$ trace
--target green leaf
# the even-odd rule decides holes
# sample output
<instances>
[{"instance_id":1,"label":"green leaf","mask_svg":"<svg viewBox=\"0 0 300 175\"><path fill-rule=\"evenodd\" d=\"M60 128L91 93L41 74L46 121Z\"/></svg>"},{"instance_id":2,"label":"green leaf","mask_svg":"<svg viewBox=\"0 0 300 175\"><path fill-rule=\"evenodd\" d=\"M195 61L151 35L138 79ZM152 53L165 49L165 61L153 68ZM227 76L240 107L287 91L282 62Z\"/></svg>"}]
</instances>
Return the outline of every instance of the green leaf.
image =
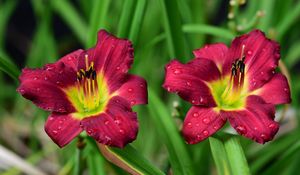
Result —
<instances>
[{"instance_id":1,"label":"green leaf","mask_svg":"<svg viewBox=\"0 0 300 175\"><path fill-rule=\"evenodd\" d=\"M160 131L161 138L164 142L168 150L169 154L169 159L172 169L173 173L176 175L191 175L196 173L193 170L193 165L188 153L186 146L176 126L174 121L171 116L170 113L164 103L162 102L150 87L148 91L149 93L149 101L148 108L149 106L149 111L153 113L151 116L152 120Z\"/></svg>"},{"instance_id":2,"label":"green leaf","mask_svg":"<svg viewBox=\"0 0 300 175\"><path fill-rule=\"evenodd\" d=\"M85 43L86 39L87 28L85 22L80 15L72 5L70 2L71 1L61 0L54 0L50 1L53 8L62 18L69 26L74 33L83 44Z\"/></svg>"},{"instance_id":3,"label":"green leaf","mask_svg":"<svg viewBox=\"0 0 300 175\"><path fill-rule=\"evenodd\" d=\"M226 152L227 152L227 155L232 172L233 175L250 175L250 171L248 165L244 152L240 143L237 136L232 136L232 137L225 141L224 143Z\"/></svg>"},{"instance_id":4,"label":"green leaf","mask_svg":"<svg viewBox=\"0 0 300 175\"><path fill-rule=\"evenodd\" d=\"M186 50L184 35L182 30L181 17L179 13L179 11L177 1L171 0L159 0L162 10L162 14L164 30L165 30L168 48L170 57L173 58L177 58L181 60L185 60L185 61L189 59L190 55L187 49Z\"/></svg>"},{"instance_id":5,"label":"green leaf","mask_svg":"<svg viewBox=\"0 0 300 175\"><path fill-rule=\"evenodd\" d=\"M226 29L203 24L188 24L184 25L183 28L182 28L184 32L189 33L205 34L209 34L214 36L221 37L226 39L230 39L230 40L234 38L236 36L233 33Z\"/></svg>"},{"instance_id":6,"label":"green leaf","mask_svg":"<svg viewBox=\"0 0 300 175\"><path fill-rule=\"evenodd\" d=\"M145 11L146 3L148 1L144 0L139 0L137 3L133 19L129 35L129 38L135 45L137 41L137 38L139 34L142 24Z\"/></svg>"},{"instance_id":7,"label":"green leaf","mask_svg":"<svg viewBox=\"0 0 300 175\"><path fill-rule=\"evenodd\" d=\"M106 21L108 13L110 2L109 0L95 0L95 4L93 5L92 10L90 17L89 25L88 38L86 46L88 48L95 44L96 43L97 35L97 31L100 29L104 29L108 26L106 26Z\"/></svg>"},{"instance_id":8,"label":"green leaf","mask_svg":"<svg viewBox=\"0 0 300 175\"><path fill-rule=\"evenodd\" d=\"M142 175L163 175L165 174L153 165L138 152L135 148L130 145L128 145L124 148L122 149L111 147L104 145L100 145L102 146L99 146L102 153L108 160L111 159L111 161L119 166L120 166L121 163L122 165L127 167L126 170L127 171L132 173L136 173Z\"/></svg>"},{"instance_id":9,"label":"green leaf","mask_svg":"<svg viewBox=\"0 0 300 175\"><path fill-rule=\"evenodd\" d=\"M137 2L137 0L126 0L123 5L122 13L120 19L120 21L118 27L118 36L122 38L128 37L129 33L130 26L131 24L131 20L133 19L134 11L135 10L133 10Z\"/></svg>"},{"instance_id":10,"label":"green leaf","mask_svg":"<svg viewBox=\"0 0 300 175\"><path fill-rule=\"evenodd\" d=\"M277 38L279 40L281 40L284 35L287 31L293 24L293 23L297 21L296 19L300 16L300 2L299 2L293 6L292 9L290 9L289 13L286 13L286 14L282 21L279 22L281 23L278 23L277 28L276 26L278 35Z\"/></svg>"},{"instance_id":11,"label":"green leaf","mask_svg":"<svg viewBox=\"0 0 300 175\"><path fill-rule=\"evenodd\" d=\"M218 139L213 137L209 137L209 139L211 150L213 157L214 160L216 165L217 171L219 175L230 175L231 173L231 172L227 156L226 151L224 145L222 141Z\"/></svg>"},{"instance_id":12,"label":"green leaf","mask_svg":"<svg viewBox=\"0 0 300 175\"><path fill-rule=\"evenodd\" d=\"M4 71L6 73L15 80L18 81L18 77L20 73L20 71L16 65L2 53L0 53L0 70Z\"/></svg>"}]
</instances>

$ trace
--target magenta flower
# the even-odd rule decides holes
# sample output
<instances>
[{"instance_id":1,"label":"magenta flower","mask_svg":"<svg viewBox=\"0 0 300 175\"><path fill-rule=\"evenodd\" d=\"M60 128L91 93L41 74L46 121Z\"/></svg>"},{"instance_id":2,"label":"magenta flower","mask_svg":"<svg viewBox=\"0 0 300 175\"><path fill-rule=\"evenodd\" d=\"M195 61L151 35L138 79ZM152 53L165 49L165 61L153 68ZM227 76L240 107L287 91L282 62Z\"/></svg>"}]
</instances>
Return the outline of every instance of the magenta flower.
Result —
<instances>
[{"instance_id":1,"label":"magenta flower","mask_svg":"<svg viewBox=\"0 0 300 175\"><path fill-rule=\"evenodd\" d=\"M163 87L170 92L178 93L179 96L193 105L187 114L184 122L182 131L186 141L190 144L198 143L218 131L228 120L231 125L238 133L259 143L264 143L271 140L277 132L279 128L279 124L274 119L275 109L275 105L291 102L289 85L284 75L275 72L280 56L280 51L279 44L266 38L264 34L259 30L255 30L247 34L238 37L233 40L230 48L221 43L209 45L194 51L195 58L186 64L183 64L176 60L172 60L166 67L165 81Z\"/></svg>"},{"instance_id":2,"label":"magenta flower","mask_svg":"<svg viewBox=\"0 0 300 175\"><path fill-rule=\"evenodd\" d=\"M95 47L87 50L78 50L63 57L55 63L46 65L40 69L23 69L20 79L20 85L17 91L42 109L53 112L48 118L45 125L45 131L58 146L63 147L84 130L99 143L119 147L123 147L128 143L136 139L138 129L138 125L136 113L132 111L131 106L138 104L147 104L147 88L146 81L141 77L127 73L133 61L133 49L130 41L117 38L109 34L102 29L98 34L98 41Z\"/></svg>"}]
</instances>

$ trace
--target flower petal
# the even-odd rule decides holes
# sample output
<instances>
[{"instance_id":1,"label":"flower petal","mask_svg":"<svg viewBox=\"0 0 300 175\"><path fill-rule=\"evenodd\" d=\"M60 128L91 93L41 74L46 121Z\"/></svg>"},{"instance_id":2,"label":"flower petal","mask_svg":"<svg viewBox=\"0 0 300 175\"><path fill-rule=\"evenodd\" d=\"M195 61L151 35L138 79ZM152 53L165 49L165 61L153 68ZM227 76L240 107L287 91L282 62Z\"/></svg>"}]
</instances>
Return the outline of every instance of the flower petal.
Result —
<instances>
[{"instance_id":1,"label":"flower petal","mask_svg":"<svg viewBox=\"0 0 300 175\"><path fill-rule=\"evenodd\" d=\"M187 64L183 64L176 60L172 60L165 68L166 73L165 74L165 81L163 87L170 92L175 92L179 94L183 99L188 101L195 105L200 105L215 106L215 102L212 96L209 88L204 81L210 81L215 80L220 78L220 73L213 61L206 59L195 59Z\"/></svg>"},{"instance_id":2,"label":"flower petal","mask_svg":"<svg viewBox=\"0 0 300 175\"><path fill-rule=\"evenodd\" d=\"M199 107L193 106L188 112L186 118L185 118L182 131L185 139L189 144L194 144L199 142L205 139L220 129L226 122L227 121L222 118L221 118L220 114L213 109L215 108L211 108Z\"/></svg>"},{"instance_id":3,"label":"flower petal","mask_svg":"<svg viewBox=\"0 0 300 175\"><path fill-rule=\"evenodd\" d=\"M289 103L291 102L290 88L289 87L288 82L285 76L279 73L278 73L274 75L270 81L265 84L264 85L264 86L257 90L257 95L263 98L266 103L276 104L280 104Z\"/></svg>"},{"instance_id":4,"label":"flower petal","mask_svg":"<svg viewBox=\"0 0 300 175\"><path fill-rule=\"evenodd\" d=\"M88 55L89 63L94 62L95 68L97 72L103 72L106 79L108 83L109 87L111 93L120 87L125 80L128 70L133 62L133 49L132 44L129 40L121 39L109 34L104 30L100 30L98 33L98 39L96 47L88 50L80 56L79 65L79 69L83 68L84 70L86 67L85 59Z\"/></svg>"},{"instance_id":5,"label":"flower petal","mask_svg":"<svg viewBox=\"0 0 300 175\"><path fill-rule=\"evenodd\" d=\"M49 136L59 147L63 147L70 142L79 134L82 132L82 128L80 126L80 120L77 119L72 116L72 114L71 114L52 113L48 118L45 124L45 130L46 132Z\"/></svg>"},{"instance_id":6,"label":"flower petal","mask_svg":"<svg viewBox=\"0 0 300 175\"><path fill-rule=\"evenodd\" d=\"M249 82L249 90L251 91L256 89L262 86L271 79L275 72L275 68L278 66L278 62L280 57L280 48L279 44L274 41L270 40L265 37L264 33L258 30L254 30L248 34L240 36L234 39L228 52L228 55L226 59L233 60L240 58L242 50L242 46L245 45L244 51L245 59L245 71L247 78Z\"/></svg>"},{"instance_id":7,"label":"flower petal","mask_svg":"<svg viewBox=\"0 0 300 175\"><path fill-rule=\"evenodd\" d=\"M147 104L148 98L147 89L147 85L146 81L142 78L138 76L133 75L129 75L127 78L126 82L118 89L118 95L123 98L130 102L131 106L139 104Z\"/></svg>"},{"instance_id":8,"label":"flower petal","mask_svg":"<svg viewBox=\"0 0 300 175\"><path fill-rule=\"evenodd\" d=\"M50 81L51 77L51 76L48 77L50 78L46 80L42 77L45 73L45 71L41 70L23 69L22 74L20 78L21 83L17 90L22 96L29 100L30 100L39 107L45 110L51 111L62 112L72 112L76 111L72 104L68 100L66 95L60 87ZM29 77L33 77L31 76L35 77L29 79Z\"/></svg>"},{"instance_id":9,"label":"flower petal","mask_svg":"<svg viewBox=\"0 0 300 175\"><path fill-rule=\"evenodd\" d=\"M231 60L225 59L228 51L228 47L225 44L221 43L215 43L217 44L213 44L207 45L204 47L193 51L195 57L200 58L204 58L212 60L217 66L222 73L225 74L222 70L224 70L223 65L229 65L230 67L231 62L228 64L224 62L230 61ZM227 69L226 69L225 70L229 70Z\"/></svg>"},{"instance_id":10,"label":"flower petal","mask_svg":"<svg viewBox=\"0 0 300 175\"><path fill-rule=\"evenodd\" d=\"M135 112L132 112L130 105L126 100L120 97L116 96L109 101L106 112L101 114L83 119L81 123L83 127L87 132L87 134L94 138L94 139L100 143L112 146L123 148L127 144L131 142L136 138L138 130L138 124L136 114Z\"/></svg>"},{"instance_id":11,"label":"flower petal","mask_svg":"<svg viewBox=\"0 0 300 175\"><path fill-rule=\"evenodd\" d=\"M246 109L238 111L228 111L222 112L221 116L228 118L230 123L235 129L238 133L257 142L262 144L273 139L274 136L277 132L279 128L279 124L273 120L275 115L275 110L274 105L265 103L263 99L258 96L253 95L248 97L247 96Z\"/></svg>"}]
</instances>

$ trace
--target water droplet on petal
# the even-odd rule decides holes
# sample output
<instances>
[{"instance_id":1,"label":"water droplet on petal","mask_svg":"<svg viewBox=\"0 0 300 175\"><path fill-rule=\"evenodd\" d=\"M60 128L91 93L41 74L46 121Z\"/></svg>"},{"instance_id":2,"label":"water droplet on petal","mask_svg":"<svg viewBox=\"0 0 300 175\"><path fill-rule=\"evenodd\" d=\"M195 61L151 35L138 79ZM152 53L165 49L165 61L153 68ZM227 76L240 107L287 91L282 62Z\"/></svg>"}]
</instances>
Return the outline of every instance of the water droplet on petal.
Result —
<instances>
[{"instance_id":1,"label":"water droplet on petal","mask_svg":"<svg viewBox=\"0 0 300 175\"><path fill-rule=\"evenodd\" d=\"M39 92L40 90L40 88L35 89Z\"/></svg>"},{"instance_id":2,"label":"water droplet on petal","mask_svg":"<svg viewBox=\"0 0 300 175\"><path fill-rule=\"evenodd\" d=\"M209 118L205 118L201 121L203 121L203 123L207 124L211 121L210 120Z\"/></svg>"},{"instance_id":3,"label":"water droplet on petal","mask_svg":"<svg viewBox=\"0 0 300 175\"><path fill-rule=\"evenodd\" d=\"M33 80L37 80L39 78L35 77L34 76Z\"/></svg>"},{"instance_id":4,"label":"water droplet on petal","mask_svg":"<svg viewBox=\"0 0 300 175\"><path fill-rule=\"evenodd\" d=\"M52 134L56 134L55 135L59 132L56 130L51 131L54 133Z\"/></svg>"},{"instance_id":5,"label":"water droplet on petal","mask_svg":"<svg viewBox=\"0 0 300 175\"><path fill-rule=\"evenodd\" d=\"M194 114L193 112L193 117L198 117L199 115L196 111Z\"/></svg>"},{"instance_id":6,"label":"water droplet on petal","mask_svg":"<svg viewBox=\"0 0 300 175\"><path fill-rule=\"evenodd\" d=\"M122 134L124 134L125 133L123 129L121 129L118 131Z\"/></svg>"},{"instance_id":7,"label":"water droplet on petal","mask_svg":"<svg viewBox=\"0 0 300 175\"><path fill-rule=\"evenodd\" d=\"M262 139L267 139L266 135L264 134L262 134L260 135Z\"/></svg>"},{"instance_id":8,"label":"water droplet on petal","mask_svg":"<svg viewBox=\"0 0 300 175\"><path fill-rule=\"evenodd\" d=\"M54 117L50 117L49 120L52 121L54 120Z\"/></svg>"},{"instance_id":9,"label":"water droplet on petal","mask_svg":"<svg viewBox=\"0 0 300 175\"><path fill-rule=\"evenodd\" d=\"M216 125L212 127L216 130L218 129L218 126L217 127Z\"/></svg>"},{"instance_id":10,"label":"water droplet on petal","mask_svg":"<svg viewBox=\"0 0 300 175\"><path fill-rule=\"evenodd\" d=\"M23 89L19 89L19 92L22 94L26 93L25 92L25 90Z\"/></svg>"},{"instance_id":11,"label":"water droplet on petal","mask_svg":"<svg viewBox=\"0 0 300 175\"><path fill-rule=\"evenodd\" d=\"M140 87L142 87L143 89L144 85L143 82L142 84L141 82Z\"/></svg>"},{"instance_id":12,"label":"water droplet on petal","mask_svg":"<svg viewBox=\"0 0 300 175\"><path fill-rule=\"evenodd\" d=\"M190 123L187 123L188 128L189 127L192 127L192 123L188 122Z\"/></svg>"},{"instance_id":13,"label":"water droplet on petal","mask_svg":"<svg viewBox=\"0 0 300 175\"><path fill-rule=\"evenodd\" d=\"M105 125L108 125L109 123L108 119L107 121L104 122Z\"/></svg>"},{"instance_id":14,"label":"water droplet on petal","mask_svg":"<svg viewBox=\"0 0 300 175\"><path fill-rule=\"evenodd\" d=\"M63 122L63 120L60 120L59 123L62 124Z\"/></svg>"},{"instance_id":15,"label":"water droplet on petal","mask_svg":"<svg viewBox=\"0 0 300 175\"><path fill-rule=\"evenodd\" d=\"M116 122L114 123L118 125L122 122L121 121L117 119L113 121Z\"/></svg>"},{"instance_id":16,"label":"water droplet on petal","mask_svg":"<svg viewBox=\"0 0 300 175\"><path fill-rule=\"evenodd\" d=\"M44 81L45 79L47 82L48 78L49 77L44 77Z\"/></svg>"},{"instance_id":17,"label":"water droplet on petal","mask_svg":"<svg viewBox=\"0 0 300 175\"><path fill-rule=\"evenodd\" d=\"M276 128L276 125L272 123L273 124L271 124L267 127L274 129L272 128Z\"/></svg>"},{"instance_id":18,"label":"water droplet on petal","mask_svg":"<svg viewBox=\"0 0 300 175\"><path fill-rule=\"evenodd\" d=\"M287 92L288 90L288 88L284 88L284 91Z\"/></svg>"},{"instance_id":19,"label":"water droplet on petal","mask_svg":"<svg viewBox=\"0 0 300 175\"><path fill-rule=\"evenodd\" d=\"M191 83L188 81L185 83L189 86L191 86Z\"/></svg>"},{"instance_id":20,"label":"water droplet on petal","mask_svg":"<svg viewBox=\"0 0 300 175\"><path fill-rule=\"evenodd\" d=\"M207 130L205 130L201 133L203 133L203 135L207 136L209 133Z\"/></svg>"},{"instance_id":21,"label":"water droplet on petal","mask_svg":"<svg viewBox=\"0 0 300 175\"><path fill-rule=\"evenodd\" d=\"M180 74L182 72L178 69L175 69L174 72L174 74Z\"/></svg>"},{"instance_id":22,"label":"water droplet on petal","mask_svg":"<svg viewBox=\"0 0 300 175\"><path fill-rule=\"evenodd\" d=\"M115 68L118 70L120 70L120 67L118 66Z\"/></svg>"},{"instance_id":23,"label":"water droplet on petal","mask_svg":"<svg viewBox=\"0 0 300 175\"><path fill-rule=\"evenodd\" d=\"M259 73L262 75L264 75L264 72Z\"/></svg>"},{"instance_id":24,"label":"water droplet on petal","mask_svg":"<svg viewBox=\"0 0 300 175\"><path fill-rule=\"evenodd\" d=\"M56 81L56 84L59 85L60 83L60 81Z\"/></svg>"},{"instance_id":25,"label":"water droplet on petal","mask_svg":"<svg viewBox=\"0 0 300 175\"><path fill-rule=\"evenodd\" d=\"M90 135L92 134L92 130L90 129L86 131L88 132L87 133Z\"/></svg>"},{"instance_id":26,"label":"water droplet on petal","mask_svg":"<svg viewBox=\"0 0 300 175\"><path fill-rule=\"evenodd\" d=\"M197 122L195 126L198 127L201 125L198 123Z\"/></svg>"},{"instance_id":27,"label":"water droplet on petal","mask_svg":"<svg viewBox=\"0 0 300 175\"><path fill-rule=\"evenodd\" d=\"M258 130L258 128L256 127L252 128L255 130Z\"/></svg>"},{"instance_id":28,"label":"water droplet on petal","mask_svg":"<svg viewBox=\"0 0 300 175\"><path fill-rule=\"evenodd\" d=\"M248 51L247 52L247 53L249 56L252 55L252 51L250 50Z\"/></svg>"},{"instance_id":29,"label":"water droplet on petal","mask_svg":"<svg viewBox=\"0 0 300 175\"><path fill-rule=\"evenodd\" d=\"M200 103L202 103L204 101L202 97L200 97Z\"/></svg>"},{"instance_id":30,"label":"water droplet on petal","mask_svg":"<svg viewBox=\"0 0 300 175\"><path fill-rule=\"evenodd\" d=\"M132 105L133 105L137 102L134 100L133 100L129 103Z\"/></svg>"},{"instance_id":31,"label":"water droplet on petal","mask_svg":"<svg viewBox=\"0 0 300 175\"><path fill-rule=\"evenodd\" d=\"M171 87L168 86L167 89L168 92L172 91Z\"/></svg>"},{"instance_id":32,"label":"water droplet on petal","mask_svg":"<svg viewBox=\"0 0 300 175\"><path fill-rule=\"evenodd\" d=\"M72 60L72 57L70 57L66 58L70 61Z\"/></svg>"},{"instance_id":33,"label":"water droplet on petal","mask_svg":"<svg viewBox=\"0 0 300 175\"><path fill-rule=\"evenodd\" d=\"M196 136L198 140L201 139L201 135L200 134L196 134L198 135Z\"/></svg>"},{"instance_id":34,"label":"water droplet on petal","mask_svg":"<svg viewBox=\"0 0 300 175\"><path fill-rule=\"evenodd\" d=\"M111 141L111 138L109 136L105 136L106 141L109 142Z\"/></svg>"},{"instance_id":35,"label":"water droplet on petal","mask_svg":"<svg viewBox=\"0 0 300 175\"><path fill-rule=\"evenodd\" d=\"M134 89L130 88L129 87L128 92L132 92L133 90Z\"/></svg>"},{"instance_id":36,"label":"water droplet on petal","mask_svg":"<svg viewBox=\"0 0 300 175\"><path fill-rule=\"evenodd\" d=\"M247 131L245 127L241 125L240 125L236 127L236 130L241 134L245 134Z\"/></svg>"},{"instance_id":37,"label":"water droplet on petal","mask_svg":"<svg viewBox=\"0 0 300 175\"><path fill-rule=\"evenodd\" d=\"M62 126L58 126L58 128L56 129L61 130L62 128Z\"/></svg>"},{"instance_id":38,"label":"water droplet on petal","mask_svg":"<svg viewBox=\"0 0 300 175\"><path fill-rule=\"evenodd\" d=\"M197 102L194 100L192 100L192 104L195 104Z\"/></svg>"}]
</instances>

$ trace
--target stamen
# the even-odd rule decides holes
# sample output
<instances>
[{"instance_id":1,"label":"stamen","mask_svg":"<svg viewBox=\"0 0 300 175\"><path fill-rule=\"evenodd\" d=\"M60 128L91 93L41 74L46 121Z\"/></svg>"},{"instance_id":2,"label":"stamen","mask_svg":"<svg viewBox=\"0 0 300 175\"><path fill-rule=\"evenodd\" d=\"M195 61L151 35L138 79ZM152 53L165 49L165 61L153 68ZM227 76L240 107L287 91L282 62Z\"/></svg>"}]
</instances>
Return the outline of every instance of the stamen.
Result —
<instances>
[{"instance_id":1,"label":"stamen","mask_svg":"<svg viewBox=\"0 0 300 175\"><path fill-rule=\"evenodd\" d=\"M88 57L88 56L86 53L85 58L86 69L80 69L77 73L77 83L78 99L82 105L84 110L92 110L99 105L98 100L99 99L97 78L97 74L94 68L94 64L92 61L89 66Z\"/></svg>"}]
</instances>

